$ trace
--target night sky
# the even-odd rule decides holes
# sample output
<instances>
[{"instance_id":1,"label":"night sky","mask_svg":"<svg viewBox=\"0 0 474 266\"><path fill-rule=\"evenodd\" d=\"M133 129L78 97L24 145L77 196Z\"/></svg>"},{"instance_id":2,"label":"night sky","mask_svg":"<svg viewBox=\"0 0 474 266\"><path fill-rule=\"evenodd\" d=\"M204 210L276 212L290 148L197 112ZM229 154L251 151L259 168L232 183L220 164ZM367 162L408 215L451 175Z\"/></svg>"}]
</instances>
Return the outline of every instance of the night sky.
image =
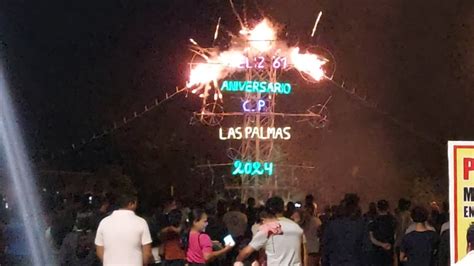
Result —
<instances>
[{"instance_id":1,"label":"night sky","mask_svg":"<svg viewBox=\"0 0 474 266\"><path fill-rule=\"evenodd\" d=\"M204 46L211 44L215 24L221 16L223 28L236 32L238 25L227 1L210 0L202 1L140 1L62 1L2 0L0 4L0 48L30 150L37 163L44 157L49 168L56 169L93 171L107 165L119 165L142 187L152 185L159 189L172 184L191 189L192 182L204 186L207 179L190 170L196 163L226 161L225 150L228 144L218 141L217 129L189 124L191 113L199 108L198 100L192 97L178 97L114 134L88 145L79 151L49 159L51 154L66 149L128 115L185 84L191 54L188 50L188 39L193 38ZM321 131L295 123L292 140L281 145L287 163L314 165L318 168L312 172L301 172L301 181L309 181L306 191L315 193L324 201L333 201L348 190L359 192L364 200L385 197L392 199L407 194L414 177L427 177L439 192L445 193L447 185L446 140L473 140L474 134L472 111L474 58L472 41L474 20L474 1L359 0L349 1L274 0L257 2L263 13L284 26L291 43L304 47L319 45L331 51L337 62L336 79L345 81L390 115L386 116L364 106L330 83L308 84L301 80L291 81L303 90L283 101L282 108L310 107L332 96L329 106L331 123ZM314 39L308 38L318 11L324 11ZM392 119L398 120L422 135L435 140L430 142L393 123ZM254 0L247 2L250 17L257 15ZM236 1L237 6L242 8L242 1Z\"/></svg>"}]
</instances>

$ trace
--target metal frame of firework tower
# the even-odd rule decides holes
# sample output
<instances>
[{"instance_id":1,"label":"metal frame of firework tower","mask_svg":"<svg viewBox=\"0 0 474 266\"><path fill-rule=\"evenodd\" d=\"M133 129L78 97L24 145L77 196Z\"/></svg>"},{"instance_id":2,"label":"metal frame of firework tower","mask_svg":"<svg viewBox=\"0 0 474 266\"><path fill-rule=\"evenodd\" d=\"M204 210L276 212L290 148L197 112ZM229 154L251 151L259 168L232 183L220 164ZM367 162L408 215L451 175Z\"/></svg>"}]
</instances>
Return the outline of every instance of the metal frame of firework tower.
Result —
<instances>
[{"instance_id":1,"label":"metal frame of firework tower","mask_svg":"<svg viewBox=\"0 0 474 266\"><path fill-rule=\"evenodd\" d=\"M242 128L249 127L275 127L275 117L282 117L301 118L302 121L308 121L311 126L321 128L327 123L327 110L326 106L327 102L323 105L319 104L308 109L306 113L289 113L275 112L277 94L271 93L253 93L245 92L241 101L257 102L260 98L266 101L266 106L259 112L224 112L224 108L215 103L208 103L206 99L203 99L203 106L201 112L195 112L194 116L205 125L214 126L219 125L225 117L229 117L233 116L242 118ZM296 170L303 169L314 169L314 166L296 165L289 165L276 162L274 165L276 172L272 175L253 175L243 174L238 178L230 178L225 181L225 189L228 190L238 191L242 199L253 197L258 200L264 199L273 195L277 194L288 199L296 189L298 185L298 180ZM260 163L272 161L275 157L274 146L274 140L271 138L263 140L258 138L252 139L248 139L242 138L239 149L231 148L228 149L228 155L230 159L235 160L262 162ZM253 81L278 82L278 77L281 72L286 70L274 68L270 65L264 69L248 68L245 73L245 81ZM233 163L223 163L213 164L210 163L197 166L201 168L232 167ZM246 55L251 58L254 55ZM266 60L272 60L272 58L266 58Z\"/></svg>"}]
</instances>

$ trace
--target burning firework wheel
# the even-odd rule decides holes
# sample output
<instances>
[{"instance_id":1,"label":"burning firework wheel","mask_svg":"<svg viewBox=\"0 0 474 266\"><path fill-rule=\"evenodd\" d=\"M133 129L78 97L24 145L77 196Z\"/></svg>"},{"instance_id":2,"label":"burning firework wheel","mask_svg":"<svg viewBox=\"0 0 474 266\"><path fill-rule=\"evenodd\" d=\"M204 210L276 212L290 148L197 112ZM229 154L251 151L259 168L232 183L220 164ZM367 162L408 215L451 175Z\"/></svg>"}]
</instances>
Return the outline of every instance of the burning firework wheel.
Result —
<instances>
[{"instance_id":1,"label":"burning firework wheel","mask_svg":"<svg viewBox=\"0 0 474 266\"><path fill-rule=\"evenodd\" d=\"M311 114L317 115L315 116L310 118L308 121L311 126L315 128L322 128L326 127L329 122L328 115L329 117L329 112L326 106L324 105L318 104L318 105L310 107L307 111Z\"/></svg>"},{"instance_id":2,"label":"burning firework wheel","mask_svg":"<svg viewBox=\"0 0 474 266\"><path fill-rule=\"evenodd\" d=\"M219 126L222 121L224 117L223 112L224 114L224 111L223 106L219 104L214 102L215 103L209 103L204 106L201 111L202 112L195 113L195 117L202 123L209 126Z\"/></svg>"}]
</instances>

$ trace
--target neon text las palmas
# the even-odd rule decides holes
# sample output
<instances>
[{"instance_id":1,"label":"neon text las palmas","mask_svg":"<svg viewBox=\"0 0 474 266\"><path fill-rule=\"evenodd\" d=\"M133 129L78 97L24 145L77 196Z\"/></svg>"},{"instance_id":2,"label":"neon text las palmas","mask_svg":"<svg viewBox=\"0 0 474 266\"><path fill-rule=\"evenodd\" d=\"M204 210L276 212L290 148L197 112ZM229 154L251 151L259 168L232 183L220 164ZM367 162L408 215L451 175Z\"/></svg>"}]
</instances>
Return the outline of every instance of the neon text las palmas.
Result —
<instances>
[{"instance_id":1,"label":"neon text las palmas","mask_svg":"<svg viewBox=\"0 0 474 266\"><path fill-rule=\"evenodd\" d=\"M291 84L287 83L274 82L274 83L270 82L260 81L240 81L224 80L220 89L224 92L239 92L258 93L262 93L285 94L290 94L292 90Z\"/></svg>"},{"instance_id":2,"label":"neon text las palmas","mask_svg":"<svg viewBox=\"0 0 474 266\"><path fill-rule=\"evenodd\" d=\"M219 137L221 140L236 139L260 139L264 140L269 139L278 139L287 140L291 139L291 132L290 134L291 127L278 128L272 127L266 127L268 128L260 127L230 127L225 132L223 128L219 128Z\"/></svg>"}]
</instances>

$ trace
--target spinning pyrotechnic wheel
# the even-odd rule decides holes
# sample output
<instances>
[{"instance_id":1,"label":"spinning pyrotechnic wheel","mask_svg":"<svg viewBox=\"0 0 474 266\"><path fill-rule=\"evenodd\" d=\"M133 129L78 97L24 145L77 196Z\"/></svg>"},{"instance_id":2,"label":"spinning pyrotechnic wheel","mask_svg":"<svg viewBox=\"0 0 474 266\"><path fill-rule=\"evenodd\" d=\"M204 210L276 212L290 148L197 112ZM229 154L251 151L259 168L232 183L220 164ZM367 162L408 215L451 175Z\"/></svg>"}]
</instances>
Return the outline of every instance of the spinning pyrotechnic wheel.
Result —
<instances>
[{"instance_id":1,"label":"spinning pyrotechnic wheel","mask_svg":"<svg viewBox=\"0 0 474 266\"><path fill-rule=\"evenodd\" d=\"M201 111L194 114L197 120L198 120L202 123L208 126L219 126L222 121L224 118L224 110L223 106L219 104L214 102L215 103L209 103L204 106L201 110Z\"/></svg>"}]
</instances>

